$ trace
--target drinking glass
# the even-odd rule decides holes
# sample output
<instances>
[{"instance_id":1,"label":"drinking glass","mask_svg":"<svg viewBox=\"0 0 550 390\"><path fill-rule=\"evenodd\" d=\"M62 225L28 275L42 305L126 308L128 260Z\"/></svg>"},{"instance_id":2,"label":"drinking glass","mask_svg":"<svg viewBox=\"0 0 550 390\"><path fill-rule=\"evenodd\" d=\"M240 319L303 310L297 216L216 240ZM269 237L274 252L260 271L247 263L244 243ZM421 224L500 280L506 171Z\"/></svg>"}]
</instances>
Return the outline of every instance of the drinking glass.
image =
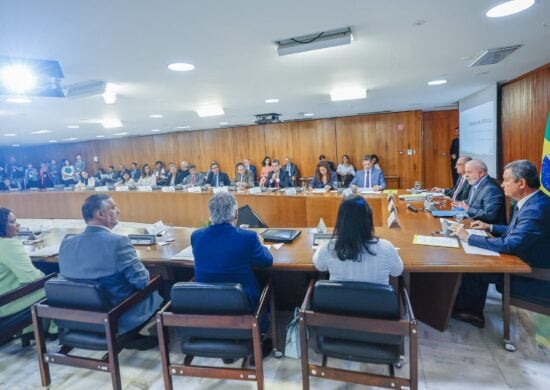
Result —
<instances>
[{"instance_id":1,"label":"drinking glass","mask_svg":"<svg viewBox=\"0 0 550 390\"><path fill-rule=\"evenodd\" d=\"M422 182L420 181L415 181L414 185L414 189L417 191L420 191L422 187Z\"/></svg>"},{"instance_id":2,"label":"drinking glass","mask_svg":"<svg viewBox=\"0 0 550 390\"><path fill-rule=\"evenodd\" d=\"M460 224L464 217L464 209L462 208L455 208L454 218L457 223Z\"/></svg>"}]
</instances>

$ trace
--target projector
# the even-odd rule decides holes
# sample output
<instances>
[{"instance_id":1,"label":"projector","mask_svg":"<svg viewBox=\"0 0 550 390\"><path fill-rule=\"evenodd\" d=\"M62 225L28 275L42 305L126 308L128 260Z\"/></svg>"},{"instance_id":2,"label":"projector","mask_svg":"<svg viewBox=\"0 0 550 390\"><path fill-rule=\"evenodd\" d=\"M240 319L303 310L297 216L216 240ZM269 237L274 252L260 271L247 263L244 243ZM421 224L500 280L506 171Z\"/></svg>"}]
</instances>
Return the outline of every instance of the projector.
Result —
<instances>
[{"instance_id":1,"label":"projector","mask_svg":"<svg viewBox=\"0 0 550 390\"><path fill-rule=\"evenodd\" d=\"M262 124L279 123L281 122L280 118L281 114L275 113L267 113L263 114L256 114L255 116L256 118L255 123L258 124Z\"/></svg>"}]
</instances>

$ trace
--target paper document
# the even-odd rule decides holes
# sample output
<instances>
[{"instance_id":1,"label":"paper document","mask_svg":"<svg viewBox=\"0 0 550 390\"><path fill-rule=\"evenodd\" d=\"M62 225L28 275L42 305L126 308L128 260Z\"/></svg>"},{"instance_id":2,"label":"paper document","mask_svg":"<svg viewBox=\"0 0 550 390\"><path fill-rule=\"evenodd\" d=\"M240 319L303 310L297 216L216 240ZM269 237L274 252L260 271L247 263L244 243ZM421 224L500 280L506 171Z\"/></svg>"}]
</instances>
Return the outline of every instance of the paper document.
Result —
<instances>
[{"instance_id":1,"label":"paper document","mask_svg":"<svg viewBox=\"0 0 550 390\"><path fill-rule=\"evenodd\" d=\"M30 257L49 257L54 256L59 254L60 244L54 244L56 245L52 245L48 246L32 251L33 247L25 247L26 250Z\"/></svg>"},{"instance_id":2,"label":"paper document","mask_svg":"<svg viewBox=\"0 0 550 390\"><path fill-rule=\"evenodd\" d=\"M434 246L454 248L459 248L458 240L453 237L436 237L420 235L415 235L413 240L413 244L421 245Z\"/></svg>"},{"instance_id":3,"label":"paper document","mask_svg":"<svg viewBox=\"0 0 550 390\"><path fill-rule=\"evenodd\" d=\"M383 192L381 191L377 191L370 188L360 188L359 191L359 193L364 194L380 194Z\"/></svg>"},{"instance_id":4,"label":"paper document","mask_svg":"<svg viewBox=\"0 0 550 390\"><path fill-rule=\"evenodd\" d=\"M275 244L272 244L272 247L276 249L277 250L278 250L285 244L283 243L279 243Z\"/></svg>"},{"instance_id":5,"label":"paper document","mask_svg":"<svg viewBox=\"0 0 550 390\"><path fill-rule=\"evenodd\" d=\"M486 231L477 229L466 229L466 231L470 234L477 235L485 237L488 237L488 233Z\"/></svg>"},{"instance_id":6,"label":"paper document","mask_svg":"<svg viewBox=\"0 0 550 390\"><path fill-rule=\"evenodd\" d=\"M184 249L175 255L170 259L175 260L183 260L194 261L194 258L192 250L192 246L189 246Z\"/></svg>"},{"instance_id":7,"label":"paper document","mask_svg":"<svg viewBox=\"0 0 550 390\"><path fill-rule=\"evenodd\" d=\"M327 192L327 190L323 188L315 188L314 190L313 188L311 192L314 193L323 193Z\"/></svg>"},{"instance_id":8,"label":"paper document","mask_svg":"<svg viewBox=\"0 0 550 390\"><path fill-rule=\"evenodd\" d=\"M385 194L389 194L391 193L396 195L398 194L398 190L394 189L386 189L382 191L384 195Z\"/></svg>"},{"instance_id":9,"label":"paper document","mask_svg":"<svg viewBox=\"0 0 550 390\"><path fill-rule=\"evenodd\" d=\"M464 251L467 254L483 255L488 256L499 256L501 255L497 252L481 248L476 247L468 244L467 242L463 241L461 241Z\"/></svg>"}]
</instances>

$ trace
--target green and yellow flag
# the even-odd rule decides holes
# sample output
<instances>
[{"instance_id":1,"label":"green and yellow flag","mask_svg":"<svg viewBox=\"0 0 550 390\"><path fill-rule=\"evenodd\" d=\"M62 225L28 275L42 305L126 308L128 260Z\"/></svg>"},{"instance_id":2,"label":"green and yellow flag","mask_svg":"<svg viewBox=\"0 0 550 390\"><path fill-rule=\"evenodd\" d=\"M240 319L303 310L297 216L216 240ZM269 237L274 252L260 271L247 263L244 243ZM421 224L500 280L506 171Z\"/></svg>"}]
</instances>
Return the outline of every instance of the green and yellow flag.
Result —
<instances>
[{"instance_id":1,"label":"green and yellow flag","mask_svg":"<svg viewBox=\"0 0 550 390\"><path fill-rule=\"evenodd\" d=\"M545 136L544 140L542 158L541 181L541 188L546 194L550 196L550 113L549 113L545 132Z\"/></svg>"}]
</instances>

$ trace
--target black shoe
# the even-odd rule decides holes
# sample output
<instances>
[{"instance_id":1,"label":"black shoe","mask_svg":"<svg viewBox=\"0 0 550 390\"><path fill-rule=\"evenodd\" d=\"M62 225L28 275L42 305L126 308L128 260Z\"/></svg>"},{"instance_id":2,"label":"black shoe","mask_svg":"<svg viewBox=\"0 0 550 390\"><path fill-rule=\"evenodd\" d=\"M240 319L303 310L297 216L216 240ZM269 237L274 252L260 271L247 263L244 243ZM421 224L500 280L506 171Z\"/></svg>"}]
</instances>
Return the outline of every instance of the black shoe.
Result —
<instances>
[{"instance_id":1,"label":"black shoe","mask_svg":"<svg viewBox=\"0 0 550 390\"><path fill-rule=\"evenodd\" d=\"M127 343L125 347L129 349L133 349L143 351L152 349L158 346L158 338L150 336L146 336L139 334Z\"/></svg>"},{"instance_id":2,"label":"black shoe","mask_svg":"<svg viewBox=\"0 0 550 390\"><path fill-rule=\"evenodd\" d=\"M485 320L483 315L480 316L465 312L454 312L451 316L452 318L462 322L468 323L476 327L480 328L484 328L485 324Z\"/></svg>"},{"instance_id":3,"label":"black shoe","mask_svg":"<svg viewBox=\"0 0 550 390\"><path fill-rule=\"evenodd\" d=\"M261 345L262 351L262 359L264 359L269 356L273 349L273 344L271 338L267 338L262 341L262 347ZM250 359L250 364L251 366L255 366L254 354L253 356L253 353Z\"/></svg>"}]
</instances>

